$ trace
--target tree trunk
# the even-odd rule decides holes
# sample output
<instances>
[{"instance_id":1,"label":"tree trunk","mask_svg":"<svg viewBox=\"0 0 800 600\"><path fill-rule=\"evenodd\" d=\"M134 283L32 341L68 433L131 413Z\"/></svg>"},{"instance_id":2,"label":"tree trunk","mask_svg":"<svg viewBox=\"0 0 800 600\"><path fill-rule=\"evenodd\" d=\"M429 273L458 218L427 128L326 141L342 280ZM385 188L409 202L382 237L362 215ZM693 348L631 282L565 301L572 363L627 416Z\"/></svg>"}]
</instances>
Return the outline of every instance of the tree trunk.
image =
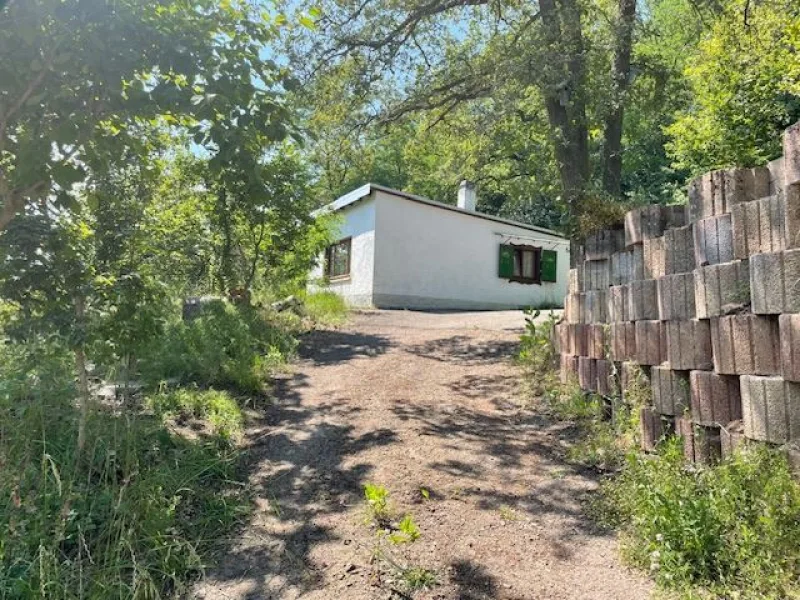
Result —
<instances>
[{"instance_id":1,"label":"tree trunk","mask_svg":"<svg viewBox=\"0 0 800 600\"><path fill-rule=\"evenodd\" d=\"M616 44L614 60L612 70L612 106L605 123L605 140L603 152L603 189L614 197L622 197L622 142L625 96L630 76L630 69L632 46L632 34L636 13L636 0L619 0L619 11L616 38Z\"/></svg>"},{"instance_id":2,"label":"tree trunk","mask_svg":"<svg viewBox=\"0 0 800 600\"><path fill-rule=\"evenodd\" d=\"M581 12L576 0L540 0L540 10L551 71L545 75L544 96L554 144L554 150L569 216L569 234L574 235L581 202L584 196L589 177L588 131L585 102L585 68L584 47L581 25Z\"/></svg>"},{"instance_id":3,"label":"tree trunk","mask_svg":"<svg viewBox=\"0 0 800 600\"><path fill-rule=\"evenodd\" d=\"M233 277L233 264L232 249L233 245L232 230L226 190L221 186L217 195L217 211L223 238L220 253L220 268L217 276L220 292L227 294L230 290Z\"/></svg>"},{"instance_id":4,"label":"tree trunk","mask_svg":"<svg viewBox=\"0 0 800 600\"><path fill-rule=\"evenodd\" d=\"M90 400L90 393L83 339L81 339L76 346L74 350L75 365L78 382L79 402L79 418L77 448L78 456L83 452L86 440L86 427L88 415L88 408ZM75 307L76 325L83 328L85 317L85 302L83 297L75 297Z\"/></svg>"}]
</instances>

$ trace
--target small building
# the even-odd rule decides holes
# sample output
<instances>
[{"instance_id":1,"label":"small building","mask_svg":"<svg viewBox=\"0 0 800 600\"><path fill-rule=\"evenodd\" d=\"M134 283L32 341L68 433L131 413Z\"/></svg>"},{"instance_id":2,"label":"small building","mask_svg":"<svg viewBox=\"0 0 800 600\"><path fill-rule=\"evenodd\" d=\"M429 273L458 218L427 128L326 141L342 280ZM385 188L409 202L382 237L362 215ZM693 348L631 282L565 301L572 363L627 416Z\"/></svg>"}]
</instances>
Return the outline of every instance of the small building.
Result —
<instances>
[{"instance_id":1,"label":"small building","mask_svg":"<svg viewBox=\"0 0 800 600\"><path fill-rule=\"evenodd\" d=\"M457 207L375 184L367 184L341 197L321 210L339 215L339 240L328 248L311 276L315 287L325 287L344 297L350 306L361 307L431 309L507 309L534 306L561 307L566 293L569 264L569 241L554 231L477 212L475 187L465 180L459 188Z\"/></svg>"}]
</instances>

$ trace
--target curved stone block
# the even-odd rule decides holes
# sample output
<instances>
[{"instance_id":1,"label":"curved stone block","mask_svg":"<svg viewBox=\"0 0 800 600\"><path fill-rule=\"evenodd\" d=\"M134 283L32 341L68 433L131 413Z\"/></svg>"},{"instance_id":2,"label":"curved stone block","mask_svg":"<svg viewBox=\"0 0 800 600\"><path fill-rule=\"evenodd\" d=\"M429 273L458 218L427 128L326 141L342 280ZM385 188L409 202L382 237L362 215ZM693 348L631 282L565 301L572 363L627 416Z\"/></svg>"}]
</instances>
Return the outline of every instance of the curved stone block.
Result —
<instances>
[{"instance_id":1,"label":"curved stone block","mask_svg":"<svg viewBox=\"0 0 800 600\"><path fill-rule=\"evenodd\" d=\"M741 376L741 389L744 429L745 437L775 443L785 443L800 438L800 384L786 381L782 377L772 376Z\"/></svg>"},{"instance_id":2,"label":"curved stone block","mask_svg":"<svg viewBox=\"0 0 800 600\"><path fill-rule=\"evenodd\" d=\"M745 314L717 318L710 321L714 363L714 370L719 374L758 375L777 375L780 371L780 349L778 320L774 318Z\"/></svg>"},{"instance_id":3,"label":"curved stone block","mask_svg":"<svg viewBox=\"0 0 800 600\"><path fill-rule=\"evenodd\" d=\"M695 305L698 318L703 319L720 316L741 310L750 305L751 301L749 266L749 261L734 261L699 268L694 271Z\"/></svg>"},{"instance_id":4,"label":"curved stone block","mask_svg":"<svg viewBox=\"0 0 800 600\"><path fill-rule=\"evenodd\" d=\"M666 359L671 369L678 370L709 370L713 368L712 349L709 321L701 320L689 320L685 321L669 321L664 323L666 334Z\"/></svg>"},{"instance_id":5,"label":"curved stone block","mask_svg":"<svg viewBox=\"0 0 800 600\"><path fill-rule=\"evenodd\" d=\"M678 371L662 366L653 366L651 370L651 380L654 406L657 412L667 415L681 416L690 405L690 396L689 371Z\"/></svg>"},{"instance_id":6,"label":"curved stone block","mask_svg":"<svg viewBox=\"0 0 800 600\"><path fill-rule=\"evenodd\" d=\"M674 275L668 275L657 280L658 315L661 320L687 320L695 318L696 313L695 300L695 281L693 273L682 273Z\"/></svg>"},{"instance_id":7,"label":"curved stone block","mask_svg":"<svg viewBox=\"0 0 800 600\"><path fill-rule=\"evenodd\" d=\"M737 376L721 375L708 371L691 371L689 380L690 386L690 394L691 414L694 422L705 426L720 425L727 425L730 421L742 418L742 409L739 380Z\"/></svg>"}]
</instances>

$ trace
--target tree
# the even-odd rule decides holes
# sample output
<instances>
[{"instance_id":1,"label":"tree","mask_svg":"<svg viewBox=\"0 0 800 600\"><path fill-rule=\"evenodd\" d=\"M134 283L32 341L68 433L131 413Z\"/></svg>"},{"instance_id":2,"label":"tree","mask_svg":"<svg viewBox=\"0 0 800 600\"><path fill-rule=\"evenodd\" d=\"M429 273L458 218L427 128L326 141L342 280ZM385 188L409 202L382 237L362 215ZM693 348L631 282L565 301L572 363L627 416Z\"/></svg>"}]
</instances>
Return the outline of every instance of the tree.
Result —
<instances>
[{"instance_id":1,"label":"tree","mask_svg":"<svg viewBox=\"0 0 800 600\"><path fill-rule=\"evenodd\" d=\"M693 93L692 101L666 130L670 138L667 148L677 164L692 174L723 167L760 165L781 154L781 131L800 118L800 63L797 58L797 49L800 45L800 6L789 0L768 0L757 3L744 0L733 0L723 4L715 15L713 24L703 37L697 52L690 57L686 66L686 74Z\"/></svg>"},{"instance_id":2,"label":"tree","mask_svg":"<svg viewBox=\"0 0 800 600\"><path fill-rule=\"evenodd\" d=\"M205 0L190 3L168 0L152 3L141 0L66 0L13 0L0 10L0 81L4 81L0 99L0 231L28 205L54 198L62 205L69 205L76 183L86 180L88 164L100 156L110 160L142 142L138 135L138 125L150 122L186 129L211 155L226 152L235 144L239 127L258 127L265 138L280 140L293 131L279 92L295 83L286 70L263 56L264 49L284 22L248 3Z\"/></svg>"}]
</instances>

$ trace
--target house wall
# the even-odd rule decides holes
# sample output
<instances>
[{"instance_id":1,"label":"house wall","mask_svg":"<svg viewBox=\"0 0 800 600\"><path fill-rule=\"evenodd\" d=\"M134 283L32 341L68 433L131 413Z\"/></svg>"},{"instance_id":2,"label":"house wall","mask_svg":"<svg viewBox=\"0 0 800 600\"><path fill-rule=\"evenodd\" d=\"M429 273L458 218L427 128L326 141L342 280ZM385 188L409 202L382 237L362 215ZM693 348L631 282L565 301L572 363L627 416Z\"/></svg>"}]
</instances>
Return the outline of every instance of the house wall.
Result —
<instances>
[{"instance_id":1,"label":"house wall","mask_svg":"<svg viewBox=\"0 0 800 600\"><path fill-rule=\"evenodd\" d=\"M359 202L342 209L339 213L339 234L337 239L352 237L350 274L347 278L332 280L326 288L344 297L349 305L357 307L373 306L373 289L375 230L375 200L370 196ZM323 277L324 256L321 256L316 267L311 271L312 289L319 289L319 283Z\"/></svg>"},{"instance_id":2,"label":"house wall","mask_svg":"<svg viewBox=\"0 0 800 600\"><path fill-rule=\"evenodd\" d=\"M380 191L375 191L376 222L373 304L379 307L392 308L460 309L503 309L542 305L562 306L569 271L569 242L555 236L484 219L402 198ZM499 250L501 242L541 246L558 252L557 283L523 284L502 279L498 275ZM552 239L553 243L537 241Z\"/></svg>"}]
</instances>

